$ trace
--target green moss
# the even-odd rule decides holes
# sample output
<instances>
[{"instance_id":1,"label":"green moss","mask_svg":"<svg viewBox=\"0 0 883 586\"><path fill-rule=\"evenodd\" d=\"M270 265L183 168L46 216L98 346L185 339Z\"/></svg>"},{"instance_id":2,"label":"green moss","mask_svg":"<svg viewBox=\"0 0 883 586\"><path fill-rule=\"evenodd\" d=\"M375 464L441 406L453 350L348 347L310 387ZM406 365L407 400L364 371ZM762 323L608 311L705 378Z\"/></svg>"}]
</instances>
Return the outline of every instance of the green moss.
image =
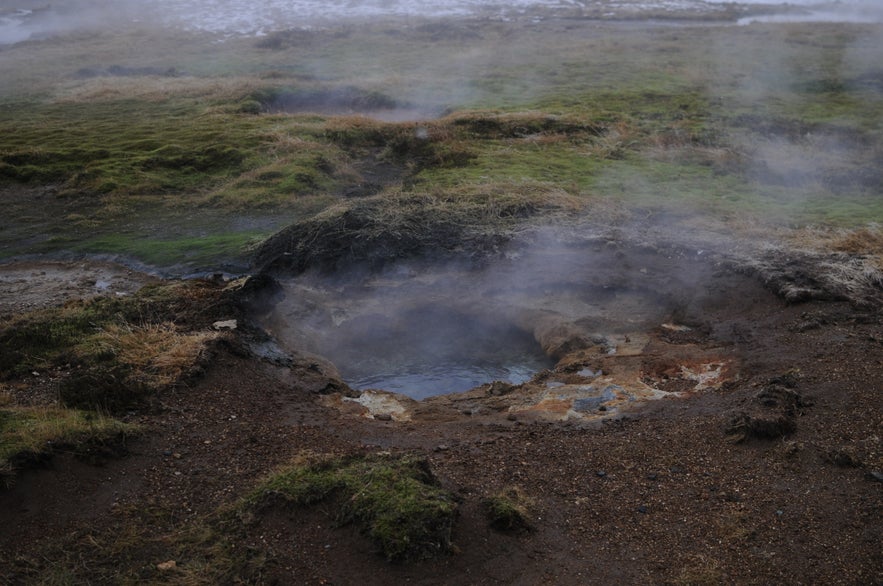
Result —
<instances>
[{"instance_id":1,"label":"green moss","mask_svg":"<svg viewBox=\"0 0 883 586\"><path fill-rule=\"evenodd\" d=\"M195 257L213 263L282 225L282 221L260 230L232 230L208 214L191 214L189 233L163 222L148 238L127 227L150 207L225 211L229 215L258 213L299 220L345 196L372 195L397 188L430 190L537 181L572 193L658 207L684 204L724 219L743 212L778 222L854 224L880 220L880 154L883 150L883 98L876 35L862 26L813 24L778 27L660 27L575 20L497 23L451 20L396 27L391 23L270 34L266 39L229 38L219 45L208 36L154 32L161 40L136 29L90 36L72 35L7 47L0 65L0 192L8 227L0 237L3 256L61 251L118 252L164 264ZM757 148L779 138L798 146L807 166L819 168L807 177L763 165L766 153ZM352 115L397 107L451 114L444 118L413 123L388 123ZM76 77L85 62L104 72L116 63L130 76ZM63 221L71 213L89 216L89 228ZM174 78L136 73L171 70L187 73ZM457 52L458 59L437 58Z\"/></svg>"},{"instance_id":2,"label":"green moss","mask_svg":"<svg viewBox=\"0 0 883 586\"><path fill-rule=\"evenodd\" d=\"M354 523L375 543L382 554L391 561L423 558L447 551L450 546L450 533L456 509L453 497L436 485L426 460L410 456L379 455L366 457L322 459L311 463L298 464L278 472L264 482L243 501L241 508L252 509L277 499L300 506L329 501L335 504L334 518L341 524Z\"/></svg>"},{"instance_id":3,"label":"green moss","mask_svg":"<svg viewBox=\"0 0 883 586\"><path fill-rule=\"evenodd\" d=\"M93 238L81 243L74 243L72 248L79 251L88 252L121 254L155 266L172 266L176 264L185 264L197 267L207 267L221 260L227 263L244 264L251 249L272 232L269 230L232 233L209 234L205 236L186 236L164 239L154 236L145 238L135 234L110 234Z\"/></svg>"},{"instance_id":4,"label":"green moss","mask_svg":"<svg viewBox=\"0 0 883 586\"><path fill-rule=\"evenodd\" d=\"M530 512L530 501L519 487L509 487L482 500L482 502L489 524L495 529L506 532L522 532L535 530Z\"/></svg>"},{"instance_id":5,"label":"green moss","mask_svg":"<svg viewBox=\"0 0 883 586\"><path fill-rule=\"evenodd\" d=\"M55 450L63 447L85 455L88 450L106 443L119 443L125 435L134 433L137 428L100 415L76 410L46 407L21 407L8 405L0 408L0 481L11 482L16 471L22 464L48 457Z\"/></svg>"}]
</instances>

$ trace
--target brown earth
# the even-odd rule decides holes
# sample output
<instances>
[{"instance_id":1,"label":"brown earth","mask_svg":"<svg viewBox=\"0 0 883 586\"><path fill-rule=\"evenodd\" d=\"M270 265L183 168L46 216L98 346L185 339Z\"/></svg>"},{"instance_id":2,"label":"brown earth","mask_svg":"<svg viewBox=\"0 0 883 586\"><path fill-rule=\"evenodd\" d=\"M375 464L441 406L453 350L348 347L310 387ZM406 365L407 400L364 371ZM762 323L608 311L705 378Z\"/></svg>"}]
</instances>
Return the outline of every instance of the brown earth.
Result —
<instances>
[{"instance_id":1,"label":"brown earth","mask_svg":"<svg viewBox=\"0 0 883 586\"><path fill-rule=\"evenodd\" d=\"M353 527L338 528L322 506L309 509L271 509L226 534L228 551L245 551L250 564L231 573L230 582L294 584L769 584L883 584L883 408L883 319L878 309L829 300L789 304L749 276L729 281L727 296L699 307L705 327L689 333L661 326L649 332L642 359L650 378L670 376L675 347L722 350L738 360L738 376L721 385L647 403L610 419L557 421L451 408L424 408L410 421L366 417L363 410L337 408L327 392L339 387L314 364L296 359L292 365L258 358L246 351L250 334L240 329L235 340L217 346L202 379L163 392L158 410L128 414L145 432L127 442L128 455L83 461L61 452L43 466L22 472L13 487L0 492L0 583L35 583L38 576L74 576L77 583L117 583L124 575L131 581L193 584L194 553L179 545L254 486L259 478L301 453L415 452L426 456L439 482L461 498L453 535L454 551L429 561L390 565ZM515 485L529 498L535 531L510 535L490 528L480 506L482 498ZM40 304L54 273L27 266L28 288L17 278L2 277L4 312ZM70 279L64 295L92 295L97 277Z\"/></svg>"}]
</instances>

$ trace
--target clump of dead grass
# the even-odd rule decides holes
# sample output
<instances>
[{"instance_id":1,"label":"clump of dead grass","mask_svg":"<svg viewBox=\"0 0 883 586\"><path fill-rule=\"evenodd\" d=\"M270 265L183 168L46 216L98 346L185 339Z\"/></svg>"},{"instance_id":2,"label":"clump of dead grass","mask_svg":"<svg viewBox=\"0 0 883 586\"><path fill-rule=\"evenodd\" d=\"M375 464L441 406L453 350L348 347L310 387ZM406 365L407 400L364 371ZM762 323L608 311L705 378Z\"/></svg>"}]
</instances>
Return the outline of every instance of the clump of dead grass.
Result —
<instances>
[{"instance_id":1,"label":"clump of dead grass","mask_svg":"<svg viewBox=\"0 0 883 586\"><path fill-rule=\"evenodd\" d=\"M59 388L60 400L67 406L116 412L138 404L155 392L186 379L197 372L208 347L224 334L209 329L214 320L231 317L228 312L234 310L220 283L193 281L154 287L146 287L130 298L107 297L69 303L62 307L38 311L6 320L0 324L0 377L11 379L26 377L30 372L50 369L64 373Z\"/></svg>"},{"instance_id":2,"label":"clump of dead grass","mask_svg":"<svg viewBox=\"0 0 883 586\"><path fill-rule=\"evenodd\" d=\"M113 354L117 360L132 367L138 379L152 387L160 388L173 384L187 374L199 360L209 345L222 334L213 331L183 332L174 323L164 322L157 324L134 325L130 324L110 324L96 336L96 345Z\"/></svg>"},{"instance_id":3,"label":"clump of dead grass","mask_svg":"<svg viewBox=\"0 0 883 586\"><path fill-rule=\"evenodd\" d=\"M854 228L837 228L818 226L807 227L793 232L789 238L792 243L803 248L820 251L831 251L843 253L855 256L861 256L870 261L872 265L883 271L883 226L876 224Z\"/></svg>"}]
</instances>

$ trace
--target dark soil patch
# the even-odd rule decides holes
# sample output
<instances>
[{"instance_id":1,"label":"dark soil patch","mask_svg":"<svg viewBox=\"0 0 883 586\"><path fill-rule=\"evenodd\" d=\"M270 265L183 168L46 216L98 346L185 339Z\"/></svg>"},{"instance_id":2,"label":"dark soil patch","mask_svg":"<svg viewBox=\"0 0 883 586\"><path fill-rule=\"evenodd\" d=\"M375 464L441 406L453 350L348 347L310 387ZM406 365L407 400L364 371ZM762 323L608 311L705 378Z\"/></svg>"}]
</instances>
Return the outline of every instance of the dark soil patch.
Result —
<instances>
[{"instance_id":1,"label":"dark soil patch","mask_svg":"<svg viewBox=\"0 0 883 586\"><path fill-rule=\"evenodd\" d=\"M144 435L129 443L130 455L97 467L60 455L47 467L24 473L13 489L0 492L0 580L9 583L32 583L59 573L74 582L116 582L141 579L214 583L242 580L288 583L561 584L658 583L770 582L793 583L873 583L883 581L880 475L883 465L879 434L881 403L876 381L883 379L879 339L881 315L845 302L812 300L792 305L736 279L744 289L729 291L735 303L701 303L690 312L701 311L708 343L728 346L742 360L741 377L728 386L650 404L638 414L590 427L469 418L432 417L428 407L419 424L358 418L316 402L321 382L333 383L320 366L297 357L284 366L247 355L248 341L220 348L201 379L162 392L159 411L128 416L144 427ZM442 488L458 495L460 514L450 536L455 551L423 562L390 565L355 528L335 528L322 509L276 511L251 524L229 518L221 524L209 521L255 488L263 476L302 453L363 455L392 451L424 456ZM724 428L729 416L736 410L785 415L795 423L785 438L731 443ZM483 503L515 486L529 501L534 531L510 534L492 529ZM184 540L202 527L216 528L212 550L201 549L205 539ZM248 565L221 564L221 552L247 552ZM818 317L819 327L795 330L806 314Z\"/></svg>"}]
</instances>

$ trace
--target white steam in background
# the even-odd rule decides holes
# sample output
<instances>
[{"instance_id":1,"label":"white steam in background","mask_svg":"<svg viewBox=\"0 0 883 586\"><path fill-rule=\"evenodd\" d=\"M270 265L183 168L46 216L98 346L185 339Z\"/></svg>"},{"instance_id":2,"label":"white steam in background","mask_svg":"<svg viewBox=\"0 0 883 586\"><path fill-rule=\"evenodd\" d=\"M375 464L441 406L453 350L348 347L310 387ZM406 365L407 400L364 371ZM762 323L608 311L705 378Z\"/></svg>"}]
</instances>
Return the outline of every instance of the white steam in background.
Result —
<instances>
[{"instance_id":1,"label":"white steam in background","mask_svg":"<svg viewBox=\"0 0 883 586\"><path fill-rule=\"evenodd\" d=\"M578 16L583 13L613 18L626 13L631 17L645 12L652 15L661 14L714 13L733 6L760 6L774 9L769 13L744 19L743 24L759 21L771 22L820 21L860 22L883 23L883 4L878 0L792 0L785 2L770 0L745 0L733 3L728 0L506 0L447 0L443 2L427 0L266 0L259 2L248 0L74 0L50 4L42 0L0 0L0 46L73 30L99 28L127 23L158 22L168 27L230 35L261 35L278 30L309 27L316 24L384 17L430 17L479 16L504 20L540 10L537 14Z\"/></svg>"},{"instance_id":2,"label":"white steam in background","mask_svg":"<svg viewBox=\"0 0 883 586\"><path fill-rule=\"evenodd\" d=\"M153 12L145 7L150 2L140 3L127 1L99 0L70 0L59 3L50 3L43 0L0 0L0 46L35 39L39 39L62 33L77 31L103 30L109 27L120 26L147 19Z\"/></svg>"},{"instance_id":3,"label":"white steam in background","mask_svg":"<svg viewBox=\"0 0 883 586\"><path fill-rule=\"evenodd\" d=\"M862 112L865 100L869 106L880 99L880 73L883 62L883 41L879 27L850 27L848 36L837 37L826 34L831 29L821 29L817 40L810 37L798 45L792 38L788 27L758 26L745 31L738 44L723 36L714 40L708 49L717 70L709 76L710 82L706 90L710 100L721 101L724 111L741 112L738 128L730 128L728 140L745 159L746 179L757 183L759 192L770 197L784 198L781 203L805 205L812 199L818 203L821 198L838 198L845 190L853 194L872 187L877 154L867 147L863 129L853 120L838 121L831 116L824 125L801 121L813 118L799 115L809 109L823 113L831 96L845 90L855 101L856 112ZM864 0L834 4L805 0L802 4L811 8L838 9L842 17L861 9L872 9L883 17L883 2L873 4ZM828 114L835 112L839 104L834 101ZM751 43L751 35L756 35L757 43Z\"/></svg>"}]
</instances>

